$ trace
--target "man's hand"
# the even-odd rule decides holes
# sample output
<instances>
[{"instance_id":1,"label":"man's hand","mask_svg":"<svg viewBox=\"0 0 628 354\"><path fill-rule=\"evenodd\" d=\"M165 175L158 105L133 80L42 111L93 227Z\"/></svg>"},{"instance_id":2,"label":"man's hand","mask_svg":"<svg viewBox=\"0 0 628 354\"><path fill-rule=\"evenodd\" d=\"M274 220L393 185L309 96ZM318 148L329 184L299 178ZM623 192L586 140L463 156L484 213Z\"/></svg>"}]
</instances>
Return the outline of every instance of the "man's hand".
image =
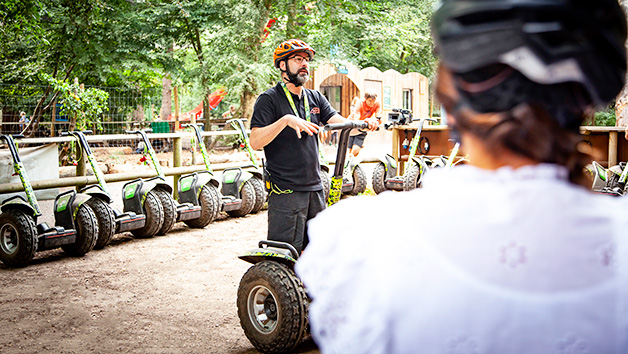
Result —
<instances>
[{"instance_id":1,"label":"man's hand","mask_svg":"<svg viewBox=\"0 0 628 354\"><path fill-rule=\"evenodd\" d=\"M319 132L319 126L313 123L300 118L293 115L288 114L281 118L286 120L287 125L295 130L299 139L302 137L301 132L305 132L312 137L314 134Z\"/></svg>"},{"instance_id":2,"label":"man's hand","mask_svg":"<svg viewBox=\"0 0 628 354\"><path fill-rule=\"evenodd\" d=\"M625 139L628 140L628 126L626 126L625 135Z\"/></svg>"},{"instance_id":3,"label":"man's hand","mask_svg":"<svg viewBox=\"0 0 628 354\"><path fill-rule=\"evenodd\" d=\"M376 118L370 117L372 118L367 118L364 120L367 124L368 123L370 131L375 131L377 128L379 124L379 122Z\"/></svg>"}]
</instances>

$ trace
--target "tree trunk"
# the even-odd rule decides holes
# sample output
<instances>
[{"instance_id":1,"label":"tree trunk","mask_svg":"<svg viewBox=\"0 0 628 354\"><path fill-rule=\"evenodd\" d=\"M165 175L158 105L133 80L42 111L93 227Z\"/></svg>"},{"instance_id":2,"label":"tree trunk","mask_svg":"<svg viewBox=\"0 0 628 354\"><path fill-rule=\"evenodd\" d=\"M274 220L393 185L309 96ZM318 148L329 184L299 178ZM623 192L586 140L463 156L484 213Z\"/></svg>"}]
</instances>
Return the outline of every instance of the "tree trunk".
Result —
<instances>
[{"instance_id":1,"label":"tree trunk","mask_svg":"<svg viewBox=\"0 0 628 354\"><path fill-rule=\"evenodd\" d=\"M628 126L628 85L625 85L620 93L617 98L615 107L616 119L616 126L620 127L624 127ZM628 0L620 0L619 2L626 13L628 13ZM627 74L626 80L628 83L628 72Z\"/></svg>"},{"instance_id":2,"label":"tree trunk","mask_svg":"<svg viewBox=\"0 0 628 354\"><path fill-rule=\"evenodd\" d=\"M170 115L172 111L172 84L170 74L168 74L163 78L162 83L163 87L162 92L162 105L160 111L160 118L165 121Z\"/></svg>"}]
</instances>

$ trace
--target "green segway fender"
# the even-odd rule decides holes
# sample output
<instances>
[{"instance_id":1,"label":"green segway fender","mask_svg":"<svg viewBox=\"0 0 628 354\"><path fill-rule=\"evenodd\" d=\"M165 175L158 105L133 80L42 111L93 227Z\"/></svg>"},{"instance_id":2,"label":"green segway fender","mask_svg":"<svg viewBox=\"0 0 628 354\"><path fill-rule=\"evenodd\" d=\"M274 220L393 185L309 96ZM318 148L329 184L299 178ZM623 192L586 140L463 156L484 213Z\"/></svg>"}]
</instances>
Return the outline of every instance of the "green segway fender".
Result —
<instances>
[{"instance_id":1,"label":"green segway fender","mask_svg":"<svg viewBox=\"0 0 628 354\"><path fill-rule=\"evenodd\" d=\"M86 194L91 196L102 200L109 204L113 201L111 197L108 193L104 191L100 185L90 185L80 189L79 192L80 193Z\"/></svg>"},{"instance_id":2,"label":"green segway fender","mask_svg":"<svg viewBox=\"0 0 628 354\"><path fill-rule=\"evenodd\" d=\"M23 197L19 196L14 196L4 201L0 207L0 211L5 212L9 210L16 209L22 211L28 215L32 217L36 217L36 211Z\"/></svg>"},{"instance_id":3,"label":"green segway fender","mask_svg":"<svg viewBox=\"0 0 628 354\"><path fill-rule=\"evenodd\" d=\"M292 268L296 262L298 254L295 248L289 244L282 242L272 241L269 240L265 241L260 241L258 245L259 247L251 250L240 256L239 258L250 263L255 264L263 261L270 260L276 261L287 265Z\"/></svg>"},{"instance_id":4,"label":"green segway fender","mask_svg":"<svg viewBox=\"0 0 628 354\"><path fill-rule=\"evenodd\" d=\"M191 203L194 205L200 205L198 200L202 191L202 187L209 184L217 188L219 187L219 181L208 171L202 171L182 176L179 180L178 194L180 203Z\"/></svg>"},{"instance_id":5,"label":"green segway fender","mask_svg":"<svg viewBox=\"0 0 628 354\"><path fill-rule=\"evenodd\" d=\"M166 191L170 194L172 195L173 191L173 187L168 183L167 183L163 177L158 176L148 179L144 184L146 187L147 183L153 183L156 185L150 189L152 190L152 189L157 187Z\"/></svg>"},{"instance_id":6,"label":"green segway fender","mask_svg":"<svg viewBox=\"0 0 628 354\"><path fill-rule=\"evenodd\" d=\"M259 180L263 180L263 175L259 168L255 166L252 165L242 166L242 170L247 172L251 174L255 177L261 179Z\"/></svg>"}]
</instances>

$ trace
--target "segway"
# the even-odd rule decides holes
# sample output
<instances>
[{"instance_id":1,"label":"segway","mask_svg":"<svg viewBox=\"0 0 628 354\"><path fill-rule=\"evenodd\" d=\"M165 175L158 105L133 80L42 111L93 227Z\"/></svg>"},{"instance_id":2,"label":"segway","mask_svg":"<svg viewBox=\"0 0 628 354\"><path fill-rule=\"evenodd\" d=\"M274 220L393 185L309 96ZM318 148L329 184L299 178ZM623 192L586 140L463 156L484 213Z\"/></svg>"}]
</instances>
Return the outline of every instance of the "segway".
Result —
<instances>
[{"instance_id":1,"label":"segway","mask_svg":"<svg viewBox=\"0 0 628 354\"><path fill-rule=\"evenodd\" d=\"M154 190L163 208L164 214L164 220L163 224L156 235L163 235L170 231L175 222L183 222L190 227L195 228L201 228L206 226L217 217L219 205L217 201L216 193L209 190L217 188L217 182L210 174L198 173L193 173L179 177L178 190L178 202L172 197L173 187L165 181L165 175L162 170L155 152L146 133L147 132L152 132L151 128L146 130L126 131L129 134L139 134L143 140L144 144L144 155L148 155L155 170L158 176L147 180L156 183Z\"/></svg>"},{"instance_id":2,"label":"segway","mask_svg":"<svg viewBox=\"0 0 628 354\"><path fill-rule=\"evenodd\" d=\"M299 257L297 250L289 243L273 241L260 241L258 247L239 257L252 264L241 280L239 285L237 299L238 315L245 334L255 348L266 353L283 353L291 351L301 342L308 329L308 309L309 299L301 281L294 272L294 266ZM342 192L344 163L346 156L349 133L352 128L368 128L368 124L362 121L350 121L350 122L325 125L324 130L341 130L334 173L332 178L328 206L340 200Z\"/></svg>"},{"instance_id":3,"label":"segway","mask_svg":"<svg viewBox=\"0 0 628 354\"><path fill-rule=\"evenodd\" d=\"M98 166L94 155L84 134L93 134L91 130L82 131L62 132L62 136L74 136L83 150L98 184L83 187L80 191L93 197L87 202L96 214L99 224L99 235L95 248L103 248L109 243L115 234L129 231L137 238L150 238L156 235L163 223L164 218L163 209L154 190L157 184L139 179L131 181L123 185L123 201L124 213L110 206L113 202L110 191L105 181L103 173Z\"/></svg>"},{"instance_id":4,"label":"segway","mask_svg":"<svg viewBox=\"0 0 628 354\"><path fill-rule=\"evenodd\" d=\"M628 188L627 184L628 176L628 170L627 163L623 162L618 165L606 169L596 161L593 161L591 165L586 167L593 176L592 191L602 194L607 194L615 196L622 196L628 193Z\"/></svg>"},{"instance_id":5,"label":"segway","mask_svg":"<svg viewBox=\"0 0 628 354\"><path fill-rule=\"evenodd\" d=\"M251 213L257 213L262 209L267 200L267 194L265 186L264 188L263 171L257 161L253 150L250 144L250 140L244 124L245 119L230 119L225 123L230 123L233 128L239 132L240 142L240 146L246 149L247 154L251 161L251 165L243 166L243 171L250 173L254 177L250 180L255 192L255 203Z\"/></svg>"},{"instance_id":6,"label":"segway","mask_svg":"<svg viewBox=\"0 0 628 354\"><path fill-rule=\"evenodd\" d=\"M37 218L42 215L40 208L20 157L13 137L21 138L21 135L1 135L0 138L6 140L13 162L14 171L19 176L26 195L26 200L20 196L14 196L4 201L0 207L0 260L6 265L12 267L24 267L32 260L36 251L42 251L61 247L66 254L73 256L83 256L93 249L96 243L98 235L98 223L94 212L88 203L90 196L85 194L77 193L73 190L62 193L57 196L54 203L55 226L50 226L45 222L37 224Z\"/></svg>"},{"instance_id":7,"label":"segway","mask_svg":"<svg viewBox=\"0 0 628 354\"><path fill-rule=\"evenodd\" d=\"M197 142L207 170L199 173L208 173L213 181L211 191L217 203L219 204L219 208L216 208L216 217L220 211L225 211L230 215L235 213L235 216L243 216L250 213L255 203L255 197L253 189L251 185L243 186L244 185L239 186L244 189L242 194L246 193L244 200L236 197L240 194L238 191L230 191L231 195L224 195L218 192L216 188L219 184L218 180L213 177L213 170L208 159L208 154L202 138L200 128L204 125L199 123L197 124L183 124L182 127L190 127L194 129ZM234 170L239 172L237 169Z\"/></svg>"},{"instance_id":8,"label":"segway","mask_svg":"<svg viewBox=\"0 0 628 354\"><path fill-rule=\"evenodd\" d=\"M372 180L373 189L377 195L387 190L402 191L407 189L404 186L404 181L408 179L418 181L431 163L431 161L423 156L416 156L417 152L426 153L429 149L429 140L421 135L422 129L425 121L436 121L436 119L426 117L418 119L419 123L417 130L409 145L410 148L404 170L401 174L395 159L391 154L386 154L377 164L373 171ZM388 128L394 125L403 125L408 124L413 121L411 110L400 109L393 109L393 113L389 113L387 127Z\"/></svg>"}]
</instances>

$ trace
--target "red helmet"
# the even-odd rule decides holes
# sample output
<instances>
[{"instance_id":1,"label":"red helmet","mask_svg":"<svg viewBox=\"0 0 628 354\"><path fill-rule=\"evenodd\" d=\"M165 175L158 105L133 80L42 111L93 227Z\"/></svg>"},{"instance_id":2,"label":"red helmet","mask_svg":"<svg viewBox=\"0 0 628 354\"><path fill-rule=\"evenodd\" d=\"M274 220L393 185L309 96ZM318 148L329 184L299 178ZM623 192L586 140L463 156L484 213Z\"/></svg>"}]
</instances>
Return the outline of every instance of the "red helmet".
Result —
<instances>
[{"instance_id":1,"label":"red helmet","mask_svg":"<svg viewBox=\"0 0 628 354\"><path fill-rule=\"evenodd\" d=\"M302 40L296 39L290 39L283 42L275 49L273 57L275 67L279 68L279 61L280 61L292 55L300 52L304 52L308 54L310 60L312 59L315 53L315 50Z\"/></svg>"}]
</instances>

